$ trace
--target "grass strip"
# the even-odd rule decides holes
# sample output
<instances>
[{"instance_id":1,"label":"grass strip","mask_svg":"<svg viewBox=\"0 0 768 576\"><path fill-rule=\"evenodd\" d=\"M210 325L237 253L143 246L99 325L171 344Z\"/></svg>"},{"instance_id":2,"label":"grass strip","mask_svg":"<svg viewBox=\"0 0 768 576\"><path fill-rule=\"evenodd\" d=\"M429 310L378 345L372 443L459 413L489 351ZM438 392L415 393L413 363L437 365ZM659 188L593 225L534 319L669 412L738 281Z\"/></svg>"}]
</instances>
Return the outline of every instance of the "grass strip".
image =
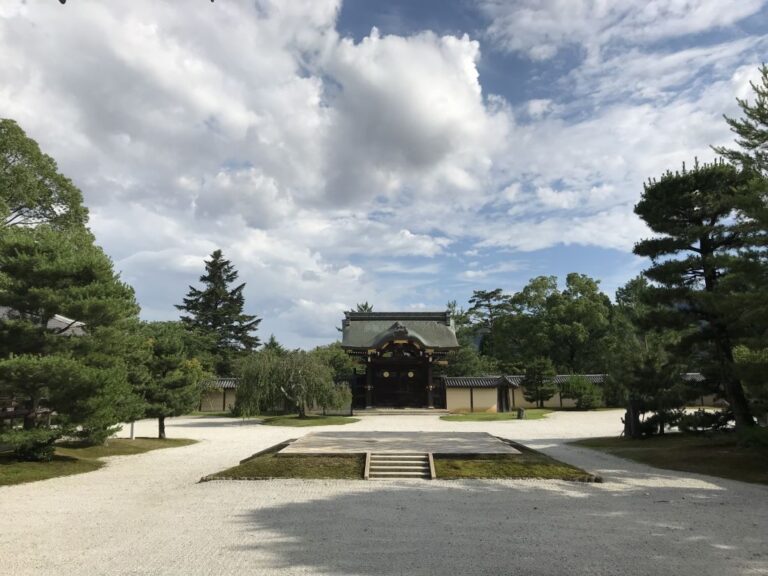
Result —
<instances>
[{"instance_id":1,"label":"grass strip","mask_svg":"<svg viewBox=\"0 0 768 576\"><path fill-rule=\"evenodd\" d=\"M239 465L205 477L200 481L221 480L253 480L279 478L320 479L362 479L364 470L365 458L364 454L338 455L278 455L279 450L285 447L287 443L282 443L269 449L256 454L242 461Z\"/></svg>"},{"instance_id":2,"label":"grass strip","mask_svg":"<svg viewBox=\"0 0 768 576\"><path fill-rule=\"evenodd\" d=\"M572 444L597 450L645 464L664 469L696 473L753 483L768 484L768 447L762 446L747 447L739 445L737 435L731 431L710 434L690 435L675 433L636 440L624 438L594 438L576 441Z\"/></svg>"},{"instance_id":3,"label":"grass strip","mask_svg":"<svg viewBox=\"0 0 768 576\"><path fill-rule=\"evenodd\" d=\"M458 422L476 422L495 421L518 420L516 412L493 413L475 412L473 413L461 413L444 415L440 417L442 420ZM525 409L525 420L533 420L543 418L554 410L547 409Z\"/></svg>"},{"instance_id":4,"label":"grass strip","mask_svg":"<svg viewBox=\"0 0 768 576\"><path fill-rule=\"evenodd\" d=\"M12 485L43 480L56 477L86 473L100 468L106 464L99 459L107 457L138 454L158 449L189 445L197 441L186 439L169 439L137 438L133 440L127 439L110 439L105 446L84 446L72 443L63 443L57 447L53 460L49 462L21 462L16 460L12 453L0 454L0 486Z\"/></svg>"},{"instance_id":5,"label":"grass strip","mask_svg":"<svg viewBox=\"0 0 768 576\"><path fill-rule=\"evenodd\" d=\"M304 419L296 415L281 415L279 416L267 417L262 421L262 425L277 426L301 427L316 426L343 425L358 422L359 418L354 418L342 416L307 415Z\"/></svg>"},{"instance_id":6,"label":"grass strip","mask_svg":"<svg viewBox=\"0 0 768 576\"><path fill-rule=\"evenodd\" d=\"M561 462L542 453L513 442L504 441L520 451L520 454L480 454L472 456L435 455L434 459L437 479L550 479L586 482L601 482L600 478L577 467Z\"/></svg>"}]
</instances>

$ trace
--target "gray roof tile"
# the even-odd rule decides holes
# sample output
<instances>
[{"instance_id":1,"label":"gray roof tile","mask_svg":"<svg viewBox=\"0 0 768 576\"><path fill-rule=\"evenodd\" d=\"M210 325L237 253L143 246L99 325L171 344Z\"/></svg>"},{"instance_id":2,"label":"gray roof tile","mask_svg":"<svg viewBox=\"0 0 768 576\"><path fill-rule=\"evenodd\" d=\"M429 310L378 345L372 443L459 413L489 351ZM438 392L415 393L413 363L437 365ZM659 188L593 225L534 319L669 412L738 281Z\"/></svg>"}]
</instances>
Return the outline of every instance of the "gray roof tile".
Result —
<instances>
[{"instance_id":1,"label":"gray roof tile","mask_svg":"<svg viewBox=\"0 0 768 576\"><path fill-rule=\"evenodd\" d=\"M342 347L350 349L367 349L376 348L393 339L409 339L417 342L425 348L442 349L458 348L453 321L449 312L372 312L366 313L346 312L343 322Z\"/></svg>"}]
</instances>

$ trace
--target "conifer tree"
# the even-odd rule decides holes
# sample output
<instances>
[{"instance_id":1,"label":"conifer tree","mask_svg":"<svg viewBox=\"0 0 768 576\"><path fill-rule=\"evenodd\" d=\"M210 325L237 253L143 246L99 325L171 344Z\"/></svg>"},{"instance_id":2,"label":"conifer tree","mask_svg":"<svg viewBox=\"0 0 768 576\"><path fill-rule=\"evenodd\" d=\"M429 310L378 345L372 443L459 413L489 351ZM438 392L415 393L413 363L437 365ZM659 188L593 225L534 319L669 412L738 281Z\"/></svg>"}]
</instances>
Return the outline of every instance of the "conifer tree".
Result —
<instances>
[{"instance_id":1,"label":"conifer tree","mask_svg":"<svg viewBox=\"0 0 768 576\"><path fill-rule=\"evenodd\" d=\"M768 65L764 64L760 68L761 79L758 83L750 82L754 95L754 101L751 105L747 99L736 99L743 114L743 118L731 118L725 115L725 120L737 137L736 143L739 147L735 149L724 147L714 147L715 151L733 163L746 168L752 168L768 177Z\"/></svg>"},{"instance_id":2,"label":"conifer tree","mask_svg":"<svg viewBox=\"0 0 768 576\"><path fill-rule=\"evenodd\" d=\"M752 403L756 413L765 415L768 395L768 383L764 377L768 370L768 66L764 63L760 68L760 81L751 83L753 94L752 103L747 99L736 99L744 115L740 118L724 117L737 137L736 142L738 148L716 147L715 151L752 176L746 181L737 214L742 227L753 227L753 243L740 252L741 257L731 271L731 282L737 292L732 299L733 320L746 332L737 354L737 370L744 380Z\"/></svg>"},{"instance_id":3,"label":"conifer tree","mask_svg":"<svg viewBox=\"0 0 768 576\"><path fill-rule=\"evenodd\" d=\"M195 355L194 344L191 340L194 336L178 322L150 322L142 325L141 330L147 353L146 365L148 377L138 391L145 402L145 416L158 418L158 438L165 438L165 418L185 414L197 407L200 401L201 389L199 385L204 375L203 364Z\"/></svg>"},{"instance_id":4,"label":"conifer tree","mask_svg":"<svg viewBox=\"0 0 768 576\"><path fill-rule=\"evenodd\" d=\"M138 309L132 289L119 280L108 257L94 244L92 235L84 228L57 230L46 224L37 227L6 230L0 236L0 274L3 280L0 302L8 311L6 319L0 323L0 371L3 375L0 393L14 398L29 410L24 426L28 431L39 425L35 418L36 411L44 405L57 413L57 423L79 426L81 435L93 443L103 442L113 431L116 424L141 414L140 400L133 392L131 384L131 326L137 321ZM58 313L81 322L80 336L68 336L66 330L49 330L49 323Z\"/></svg>"},{"instance_id":5,"label":"conifer tree","mask_svg":"<svg viewBox=\"0 0 768 576\"><path fill-rule=\"evenodd\" d=\"M658 236L638 242L633 250L637 255L650 257L653 265L643 273L657 285L649 290L653 303L663 307L664 313L657 316L657 321L684 334L680 345L688 352L710 360L701 366L708 376L721 384L735 417L737 428L751 427L754 423L741 381L735 368L733 350L743 333L733 320L734 290L729 273L740 260L739 252L749 247L754 238L751 229L731 217L743 200L748 173L728 164L718 162L713 164L694 165L693 169L674 173L667 172L660 179L648 182L635 211Z\"/></svg>"},{"instance_id":6,"label":"conifer tree","mask_svg":"<svg viewBox=\"0 0 768 576\"><path fill-rule=\"evenodd\" d=\"M204 287L200 289L190 286L188 294L176 308L188 314L181 317L182 322L190 329L210 338L211 342L210 352L214 355L216 372L221 376L226 376L232 373L234 358L243 353L254 350L259 345L259 338L253 334L262 320L253 315L243 313L244 303L243 290L246 284L242 283L232 288L229 286L238 279L238 273L231 262L224 258L221 250L217 249L211 254L211 259L205 261L205 273L199 278Z\"/></svg>"},{"instance_id":7,"label":"conifer tree","mask_svg":"<svg viewBox=\"0 0 768 576\"><path fill-rule=\"evenodd\" d=\"M543 408L544 402L548 400L557 392L557 388L554 382L555 371L550 359L545 357L539 357L529 363L525 370L525 373L522 384L524 388L524 398L529 402L535 402L538 407Z\"/></svg>"}]
</instances>

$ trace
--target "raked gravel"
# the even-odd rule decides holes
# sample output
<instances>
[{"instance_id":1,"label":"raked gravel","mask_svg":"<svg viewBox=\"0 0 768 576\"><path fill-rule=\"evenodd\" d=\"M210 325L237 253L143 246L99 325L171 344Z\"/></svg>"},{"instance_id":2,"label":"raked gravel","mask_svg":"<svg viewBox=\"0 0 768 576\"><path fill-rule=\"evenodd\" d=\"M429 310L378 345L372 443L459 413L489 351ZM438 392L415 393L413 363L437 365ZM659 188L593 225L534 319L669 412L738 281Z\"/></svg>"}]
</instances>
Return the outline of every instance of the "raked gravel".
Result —
<instances>
[{"instance_id":1,"label":"raked gravel","mask_svg":"<svg viewBox=\"0 0 768 576\"><path fill-rule=\"evenodd\" d=\"M446 422L433 415L367 416L355 424L322 428L284 428L220 418L175 418L168 423L168 436L200 439L195 445L112 459L101 471L0 489L0 575L102 575L336 574L533 575L768 575L768 487L652 468L565 444L573 438L619 434L621 412L605 411L590 413L560 412L538 421ZM315 430L484 431L515 440L603 476L602 485L534 480L519 481L217 481L198 484L198 478L233 465L253 452ZM137 435L154 435L154 421L137 422Z\"/></svg>"}]
</instances>

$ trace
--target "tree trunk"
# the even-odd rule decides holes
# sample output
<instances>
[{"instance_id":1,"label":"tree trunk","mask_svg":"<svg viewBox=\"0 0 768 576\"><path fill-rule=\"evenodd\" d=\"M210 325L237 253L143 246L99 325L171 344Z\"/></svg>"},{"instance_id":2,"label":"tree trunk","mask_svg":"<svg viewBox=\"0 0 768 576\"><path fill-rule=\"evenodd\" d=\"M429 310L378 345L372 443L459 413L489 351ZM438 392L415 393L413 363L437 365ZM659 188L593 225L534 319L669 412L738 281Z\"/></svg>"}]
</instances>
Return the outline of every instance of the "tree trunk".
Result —
<instances>
[{"instance_id":1,"label":"tree trunk","mask_svg":"<svg viewBox=\"0 0 768 576\"><path fill-rule=\"evenodd\" d=\"M29 412L24 416L23 425L23 430L29 430L34 429L36 425L37 415L37 411L39 407L39 399L37 394L33 394L31 399L28 405L29 407Z\"/></svg>"},{"instance_id":2,"label":"tree trunk","mask_svg":"<svg viewBox=\"0 0 768 576\"><path fill-rule=\"evenodd\" d=\"M726 397L734 414L736 430L740 430L754 426L755 422L740 380L734 373L735 360L734 360L729 336L724 326L717 324L716 329L717 347L721 357L721 367L720 372L724 382Z\"/></svg>"},{"instance_id":3,"label":"tree trunk","mask_svg":"<svg viewBox=\"0 0 768 576\"><path fill-rule=\"evenodd\" d=\"M165 418L166 417L162 416L158 418L158 438L162 439L166 439L165 424Z\"/></svg>"},{"instance_id":4,"label":"tree trunk","mask_svg":"<svg viewBox=\"0 0 768 576\"><path fill-rule=\"evenodd\" d=\"M640 423L640 412L637 400L630 399L625 414L625 436L636 439L641 438Z\"/></svg>"},{"instance_id":5,"label":"tree trunk","mask_svg":"<svg viewBox=\"0 0 768 576\"><path fill-rule=\"evenodd\" d=\"M753 427L755 423L740 380L734 373L735 363L732 350L732 342L727 326L716 316L712 321L715 334L715 346L719 356L720 364L720 376L725 386L726 395L735 419L735 426L737 430ZM711 248L711 239L706 235L700 239L701 256L706 292L714 293L718 282L716 271L710 263L710 259L714 252Z\"/></svg>"}]
</instances>

